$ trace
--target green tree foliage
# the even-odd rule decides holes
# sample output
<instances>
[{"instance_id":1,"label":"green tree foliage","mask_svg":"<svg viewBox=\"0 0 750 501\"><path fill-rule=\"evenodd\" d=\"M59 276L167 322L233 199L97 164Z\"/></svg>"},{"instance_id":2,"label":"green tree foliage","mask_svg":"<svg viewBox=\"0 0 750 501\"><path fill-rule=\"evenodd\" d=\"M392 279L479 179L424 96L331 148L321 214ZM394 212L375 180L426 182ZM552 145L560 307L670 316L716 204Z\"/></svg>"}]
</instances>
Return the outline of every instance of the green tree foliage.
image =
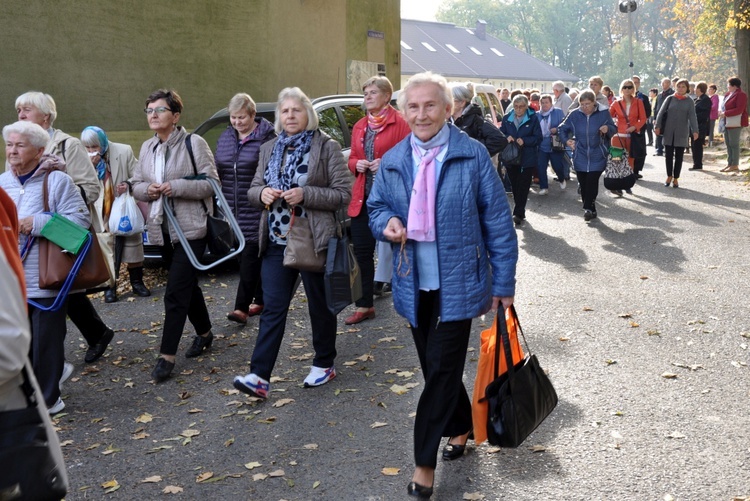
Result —
<instances>
[{"instance_id":1,"label":"green tree foliage","mask_svg":"<svg viewBox=\"0 0 750 501\"><path fill-rule=\"evenodd\" d=\"M629 15L632 23L633 68L629 68L631 32L627 14L619 13L617 0L445 0L438 13L438 19L462 26L473 27L477 19L485 19L489 33L547 62L579 76L584 81L594 74L602 75L607 83L617 86L622 79L635 73L641 74L644 87L655 86L663 76L681 76L693 80L722 81L726 76L736 73L739 61L741 79L743 75L742 67L750 64L750 0L638 0L638 9Z\"/></svg>"}]
</instances>

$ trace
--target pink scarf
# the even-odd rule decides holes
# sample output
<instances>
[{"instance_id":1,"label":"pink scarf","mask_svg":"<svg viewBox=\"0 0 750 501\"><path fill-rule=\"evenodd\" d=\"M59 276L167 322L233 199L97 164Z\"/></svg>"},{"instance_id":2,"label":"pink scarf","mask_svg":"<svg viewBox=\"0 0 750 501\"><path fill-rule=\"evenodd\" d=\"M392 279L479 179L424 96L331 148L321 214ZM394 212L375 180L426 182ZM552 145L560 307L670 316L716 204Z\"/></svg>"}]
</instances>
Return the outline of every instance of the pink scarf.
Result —
<instances>
[{"instance_id":1,"label":"pink scarf","mask_svg":"<svg viewBox=\"0 0 750 501\"><path fill-rule=\"evenodd\" d=\"M412 152L420 161L412 192L409 208L407 224L407 238L421 242L430 242L435 241L435 228L436 170L435 159L444 145L440 145L430 149L422 157L422 149L415 145L412 140Z\"/></svg>"}]
</instances>

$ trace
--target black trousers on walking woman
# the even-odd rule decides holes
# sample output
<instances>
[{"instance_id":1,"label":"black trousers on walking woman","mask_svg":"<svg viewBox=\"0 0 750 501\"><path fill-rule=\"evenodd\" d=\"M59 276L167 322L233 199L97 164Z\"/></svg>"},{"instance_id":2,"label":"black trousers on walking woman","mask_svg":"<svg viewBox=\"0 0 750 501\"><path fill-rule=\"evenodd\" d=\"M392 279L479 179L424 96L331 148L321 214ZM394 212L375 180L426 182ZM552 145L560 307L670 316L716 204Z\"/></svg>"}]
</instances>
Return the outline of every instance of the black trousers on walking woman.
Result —
<instances>
[{"instance_id":1,"label":"black trousers on walking woman","mask_svg":"<svg viewBox=\"0 0 750 501\"><path fill-rule=\"evenodd\" d=\"M415 465L435 468L437 463L437 455L442 437L459 436L472 429L471 401L462 380L471 327L471 319L449 322L440 321L440 291L420 291L417 315L418 327L412 326L412 332L425 381L425 385L418 404L414 430Z\"/></svg>"}]
</instances>

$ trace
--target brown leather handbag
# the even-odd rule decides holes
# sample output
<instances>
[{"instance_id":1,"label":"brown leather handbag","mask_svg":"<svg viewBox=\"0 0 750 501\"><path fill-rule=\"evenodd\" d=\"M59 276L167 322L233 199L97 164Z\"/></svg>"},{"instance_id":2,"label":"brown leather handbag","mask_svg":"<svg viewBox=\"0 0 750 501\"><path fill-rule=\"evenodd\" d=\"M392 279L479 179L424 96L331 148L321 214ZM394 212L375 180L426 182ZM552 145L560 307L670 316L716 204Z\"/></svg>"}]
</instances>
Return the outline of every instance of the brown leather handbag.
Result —
<instances>
[{"instance_id":1,"label":"brown leather handbag","mask_svg":"<svg viewBox=\"0 0 750 501\"><path fill-rule=\"evenodd\" d=\"M45 238L38 236L39 250L39 288L44 289L60 290L71 271L78 257L68 252L64 252L61 247ZM91 232L88 233L92 241L88 251L85 255L80 268L72 285L72 289L86 289L96 287L110 279L109 270L100 246ZM48 196L48 180L49 172L47 172L44 179L43 188L44 212L50 212Z\"/></svg>"}]
</instances>

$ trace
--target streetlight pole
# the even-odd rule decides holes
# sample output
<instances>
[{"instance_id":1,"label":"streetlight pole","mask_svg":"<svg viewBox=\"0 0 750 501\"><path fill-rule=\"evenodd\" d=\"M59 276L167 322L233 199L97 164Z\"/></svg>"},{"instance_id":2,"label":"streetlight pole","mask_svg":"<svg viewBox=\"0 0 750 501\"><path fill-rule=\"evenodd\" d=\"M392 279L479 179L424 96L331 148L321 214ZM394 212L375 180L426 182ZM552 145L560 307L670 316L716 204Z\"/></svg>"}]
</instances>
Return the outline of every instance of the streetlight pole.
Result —
<instances>
[{"instance_id":1,"label":"streetlight pole","mask_svg":"<svg viewBox=\"0 0 750 501\"><path fill-rule=\"evenodd\" d=\"M629 65L628 65L631 71L634 66L633 59L633 47L632 18L631 14L637 9L637 4L636 0L619 0L619 12L628 14L629 38Z\"/></svg>"}]
</instances>

